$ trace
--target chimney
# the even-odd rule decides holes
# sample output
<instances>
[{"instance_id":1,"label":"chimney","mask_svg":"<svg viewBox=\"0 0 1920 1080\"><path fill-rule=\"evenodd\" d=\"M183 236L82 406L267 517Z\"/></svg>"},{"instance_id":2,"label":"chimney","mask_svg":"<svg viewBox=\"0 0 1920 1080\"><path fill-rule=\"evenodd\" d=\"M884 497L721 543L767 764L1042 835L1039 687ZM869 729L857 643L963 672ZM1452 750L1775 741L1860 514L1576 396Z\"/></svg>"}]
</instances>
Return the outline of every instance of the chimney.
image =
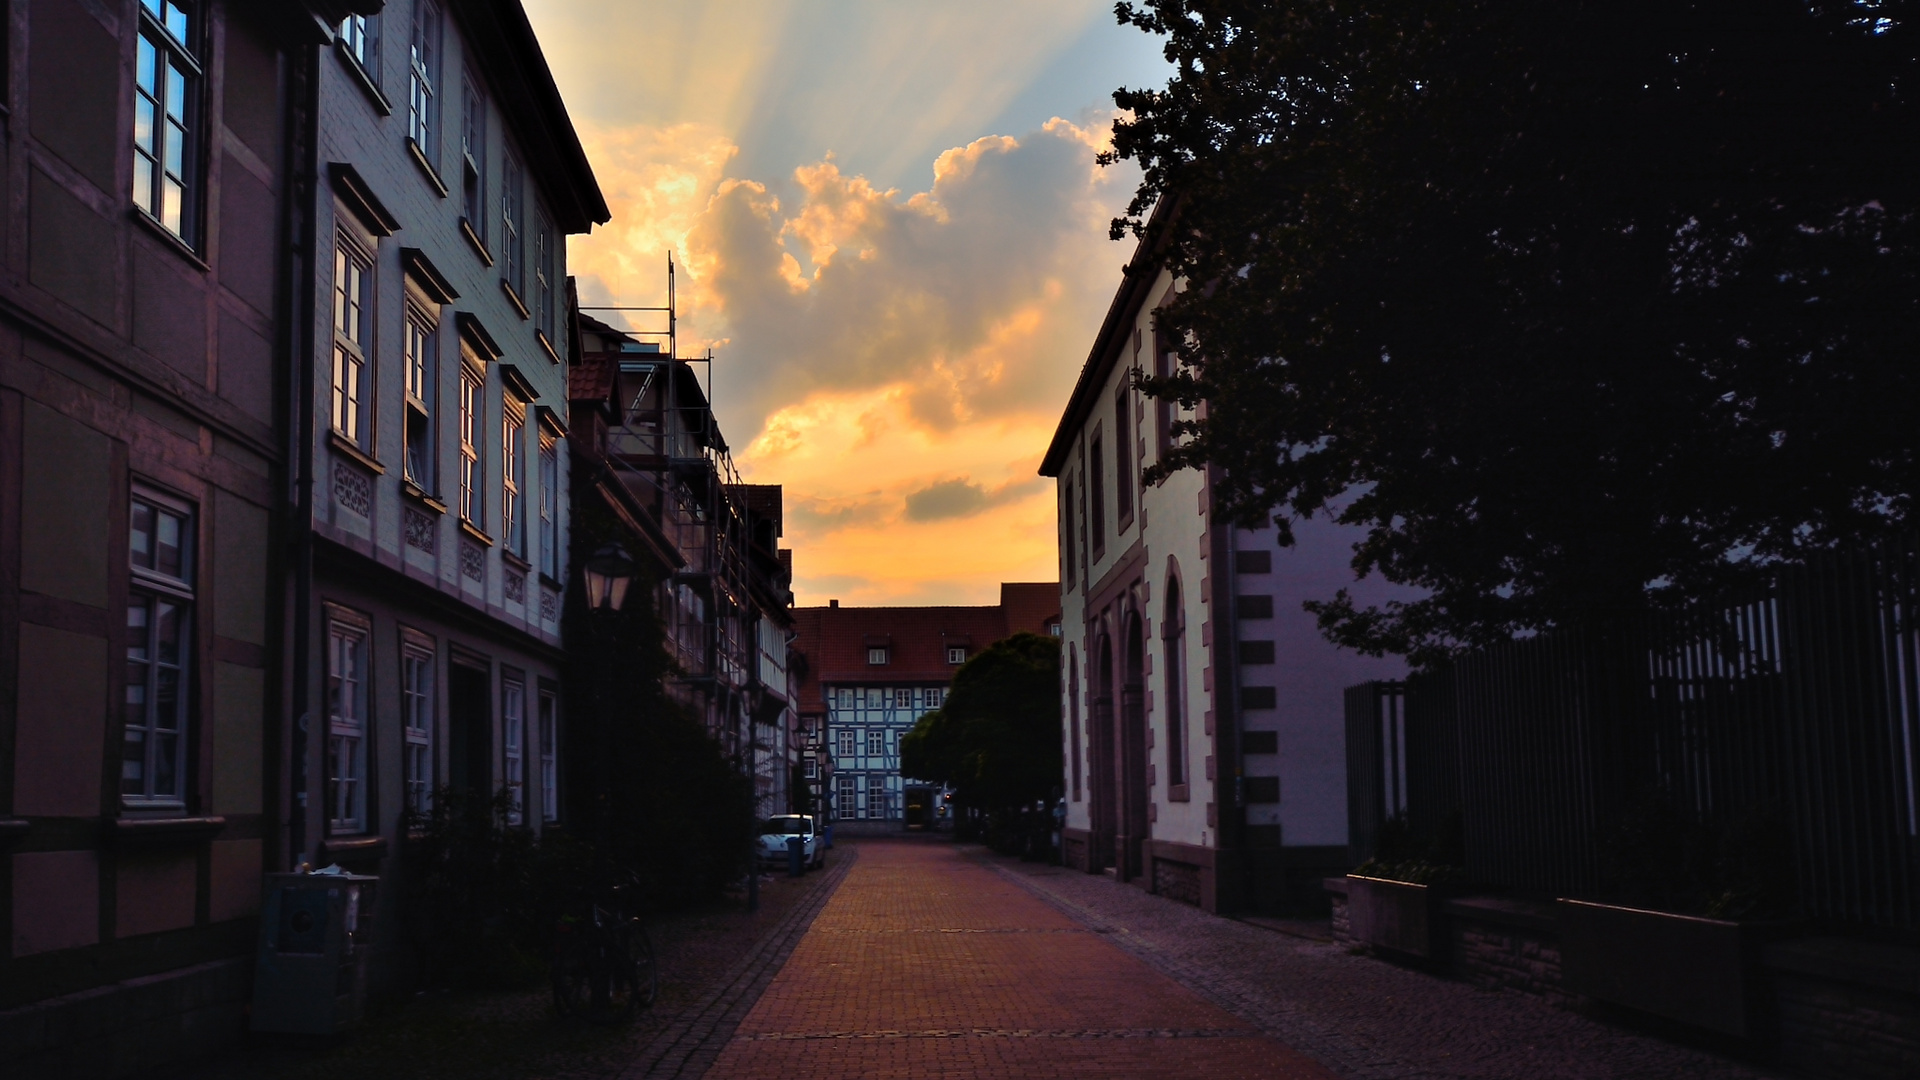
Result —
<instances>
[{"instance_id":1,"label":"chimney","mask_svg":"<svg viewBox=\"0 0 1920 1080\"><path fill-rule=\"evenodd\" d=\"M836 609L839 607L839 599L829 599L829 607Z\"/></svg>"}]
</instances>

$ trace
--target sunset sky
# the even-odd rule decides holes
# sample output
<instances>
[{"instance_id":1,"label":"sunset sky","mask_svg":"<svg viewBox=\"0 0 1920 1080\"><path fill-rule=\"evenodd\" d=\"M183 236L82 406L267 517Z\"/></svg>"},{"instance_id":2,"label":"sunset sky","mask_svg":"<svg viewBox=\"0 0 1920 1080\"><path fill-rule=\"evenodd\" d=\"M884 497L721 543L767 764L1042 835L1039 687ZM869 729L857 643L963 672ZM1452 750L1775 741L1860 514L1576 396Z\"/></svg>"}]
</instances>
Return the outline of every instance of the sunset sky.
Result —
<instances>
[{"instance_id":1,"label":"sunset sky","mask_svg":"<svg viewBox=\"0 0 1920 1080\"><path fill-rule=\"evenodd\" d=\"M785 485L787 545L794 549L799 604L995 603L1000 582L1056 577L1052 488L1035 471L1131 247L1106 239L1106 223L1127 202L1138 174L1130 167L1099 169L1092 158L1108 137L1114 87L1164 84L1168 71L1154 39L1114 23L1111 0L707 0L701 3L532 0L525 2L614 214L612 224L574 242L570 257L585 305L663 303L667 251L677 255L682 355L715 348L714 403L737 463L749 481Z\"/></svg>"}]
</instances>

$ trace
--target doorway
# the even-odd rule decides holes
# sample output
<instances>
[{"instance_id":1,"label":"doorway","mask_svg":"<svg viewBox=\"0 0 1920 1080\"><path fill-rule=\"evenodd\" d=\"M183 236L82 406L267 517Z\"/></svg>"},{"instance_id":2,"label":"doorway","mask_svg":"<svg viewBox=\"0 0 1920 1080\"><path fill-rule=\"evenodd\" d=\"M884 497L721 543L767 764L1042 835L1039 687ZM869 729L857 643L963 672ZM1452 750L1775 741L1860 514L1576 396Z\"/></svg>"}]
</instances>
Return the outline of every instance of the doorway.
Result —
<instances>
[{"instance_id":1,"label":"doorway","mask_svg":"<svg viewBox=\"0 0 1920 1080\"><path fill-rule=\"evenodd\" d=\"M489 672L486 666L456 659L450 664L448 705L449 711L449 785L452 790L485 800L492 794L492 716Z\"/></svg>"}]
</instances>

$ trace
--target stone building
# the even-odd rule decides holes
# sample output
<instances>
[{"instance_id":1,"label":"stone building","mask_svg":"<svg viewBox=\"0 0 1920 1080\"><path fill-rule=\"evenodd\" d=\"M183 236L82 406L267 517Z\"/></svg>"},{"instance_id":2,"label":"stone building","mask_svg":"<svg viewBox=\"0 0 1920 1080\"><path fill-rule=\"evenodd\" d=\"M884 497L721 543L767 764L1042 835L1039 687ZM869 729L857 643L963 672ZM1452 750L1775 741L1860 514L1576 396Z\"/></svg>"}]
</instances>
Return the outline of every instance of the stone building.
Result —
<instances>
[{"instance_id":1,"label":"stone building","mask_svg":"<svg viewBox=\"0 0 1920 1080\"><path fill-rule=\"evenodd\" d=\"M524 12L516 1L390 0L371 14L346 14L317 61L310 166L316 174L302 239L314 254L292 285L303 319L295 370L295 545L286 684L293 715L279 739L287 833L277 868L308 862L394 876L407 812L427 812L437 787L481 798L509 791L509 823L540 831L561 817L560 593L567 578L569 435L567 399L566 239L608 219L608 210ZM377 937L376 984L406 957L401 932ZM397 929L398 888L380 891L382 924Z\"/></svg>"},{"instance_id":2,"label":"stone building","mask_svg":"<svg viewBox=\"0 0 1920 1080\"><path fill-rule=\"evenodd\" d=\"M1275 907L1310 900L1317 876L1346 866L1343 688L1364 680L1398 676L1399 663L1362 657L1327 644L1300 603L1349 585L1362 602L1376 599L1374 585L1350 580L1352 532L1322 520L1295 522L1295 545L1279 548L1273 527L1250 530L1214 522L1212 471L1187 469L1150 488L1140 476L1171 445L1175 406L1144 398L1134 386L1137 374L1166 372L1174 347L1158 335L1153 314L1181 288L1155 254L1158 216L1130 262L1043 461L1042 474L1056 480L1061 561L1068 812L1063 846L1068 864L1115 876L1214 910Z\"/></svg>"},{"instance_id":3,"label":"stone building","mask_svg":"<svg viewBox=\"0 0 1920 1080\"><path fill-rule=\"evenodd\" d=\"M841 607L836 599L826 607L796 608L794 649L804 658L804 674L799 681L799 721L805 746L800 755L804 778L811 786L816 803L841 831L894 831L908 826L906 794L916 783L900 773L899 740L923 714L941 706L955 670L986 646L1020 631L1059 635L1057 583L1003 583L1000 605L969 607Z\"/></svg>"},{"instance_id":4,"label":"stone building","mask_svg":"<svg viewBox=\"0 0 1920 1080\"><path fill-rule=\"evenodd\" d=\"M301 95L323 33L302 4L171 0L37 0L0 9L8 79L1 81L0 270L0 927L0 1070L11 1076L112 1075L165 1062L239 1036L250 979L261 871L283 858L272 804L284 628L282 530L288 438L282 376L292 350L289 169L295 133L286 108Z\"/></svg>"}]
</instances>

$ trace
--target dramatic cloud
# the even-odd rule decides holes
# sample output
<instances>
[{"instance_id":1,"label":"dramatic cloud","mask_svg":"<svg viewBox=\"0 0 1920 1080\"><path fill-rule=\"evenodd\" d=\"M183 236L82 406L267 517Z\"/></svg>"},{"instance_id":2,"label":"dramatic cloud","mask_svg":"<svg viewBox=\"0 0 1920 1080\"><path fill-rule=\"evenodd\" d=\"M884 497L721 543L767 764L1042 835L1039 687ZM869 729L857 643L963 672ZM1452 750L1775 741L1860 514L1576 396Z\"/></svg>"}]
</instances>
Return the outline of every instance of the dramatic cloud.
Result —
<instances>
[{"instance_id":1,"label":"dramatic cloud","mask_svg":"<svg viewBox=\"0 0 1920 1080\"><path fill-rule=\"evenodd\" d=\"M1052 487L1034 472L1113 290L1128 249L1105 239L1106 224L1130 194L1137 175L1093 165L1111 118L1098 110L1114 86L1151 84L1165 75L1150 38L1114 27L1106 0L817 6L766 0L631 6L603 0L538 0L529 4L615 217L612 225L574 242L568 255L585 305L649 305L664 302L666 253L676 254L681 355L714 351L713 400L742 472L755 482L784 484L801 603L990 602L1000 580L1043 580L1057 573ZM664 319L600 313L639 330L664 330Z\"/></svg>"}]
</instances>

